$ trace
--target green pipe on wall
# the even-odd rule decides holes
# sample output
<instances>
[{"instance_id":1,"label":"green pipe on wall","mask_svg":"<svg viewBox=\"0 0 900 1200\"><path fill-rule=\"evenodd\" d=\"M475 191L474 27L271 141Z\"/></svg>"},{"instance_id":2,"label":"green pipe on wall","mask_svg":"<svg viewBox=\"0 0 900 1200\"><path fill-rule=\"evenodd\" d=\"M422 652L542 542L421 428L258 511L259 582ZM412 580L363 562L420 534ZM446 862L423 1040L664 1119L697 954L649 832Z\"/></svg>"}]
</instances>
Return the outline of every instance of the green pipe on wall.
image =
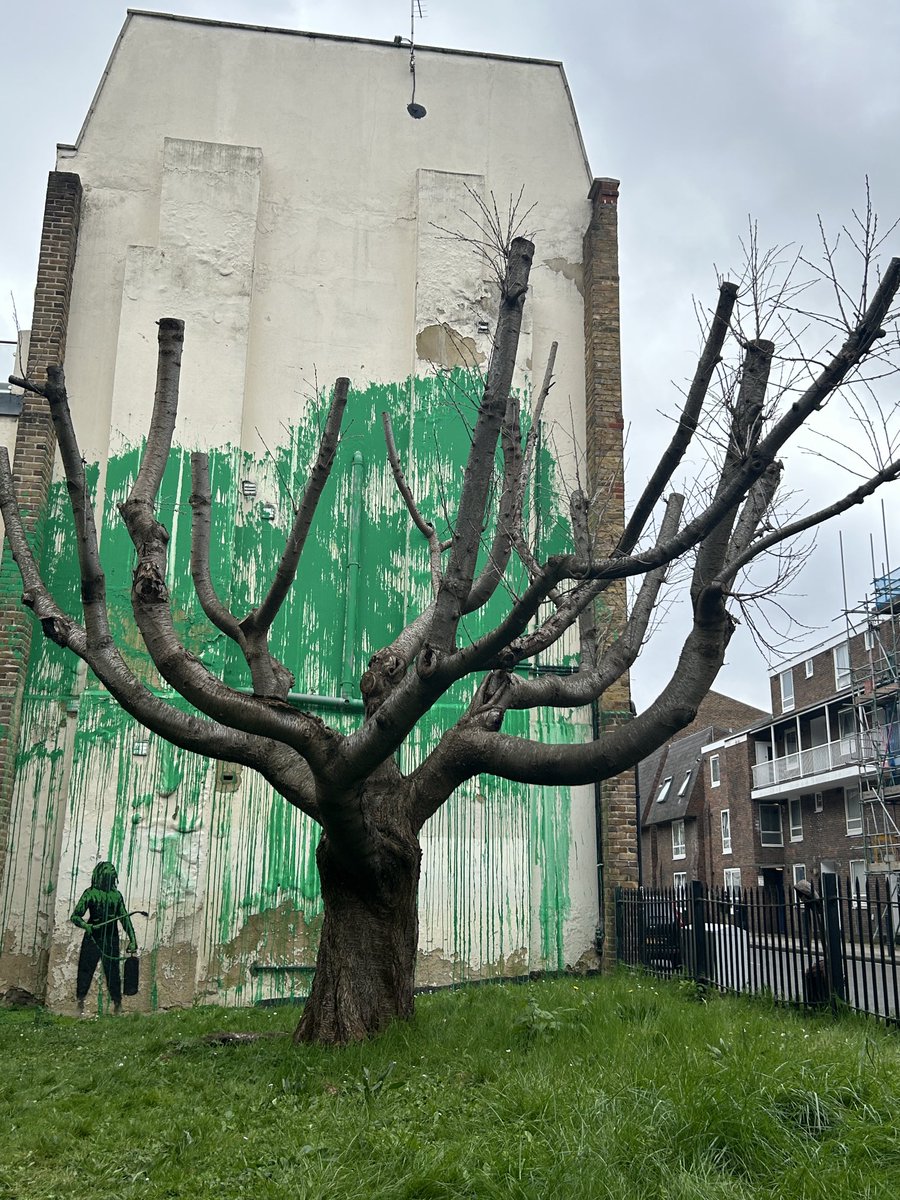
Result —
<instances>
[{"instance_id":1,"label":"green pipe on wall","mask_svg":"<svg viewBox=\"0 0 900 1200\"><path fill-rule=\"evenodd\" d=\"M354 690L355 682L354 664L358 617L358 591L360 560L360 538L362 518L363 454L358 450L354 453L351 465L350 493L351 499L346 588L343 659L340 692L342 697L349 698Z\"/></svg>"}]
</instances>

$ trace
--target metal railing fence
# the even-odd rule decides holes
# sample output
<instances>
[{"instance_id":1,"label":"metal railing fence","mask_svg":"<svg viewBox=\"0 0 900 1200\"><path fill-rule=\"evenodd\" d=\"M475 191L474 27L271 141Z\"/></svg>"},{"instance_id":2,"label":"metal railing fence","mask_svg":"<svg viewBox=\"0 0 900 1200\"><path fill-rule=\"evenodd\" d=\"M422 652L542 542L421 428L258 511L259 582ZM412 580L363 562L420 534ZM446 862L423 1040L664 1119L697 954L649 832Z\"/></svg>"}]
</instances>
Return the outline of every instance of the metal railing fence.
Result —
<instances>
[{"instance_id":1,"label":"metal railing fence","mask_svg":"<svg viewBox=\"0 0 900 1200\"><path fill-rule=\"evenodd\" d=\"M728 991L770 995L780 1001L806 1006L843 1005L892 1021L900 1021L900 901L897 876L870 876L862 883L827 874L822 877L822 893L804 901L794 893L771 888L730 890L709 888L694 880L688 890L617 889L616 899L617 960L662 976L681 975Z\"/></svg>"}]
</instances>

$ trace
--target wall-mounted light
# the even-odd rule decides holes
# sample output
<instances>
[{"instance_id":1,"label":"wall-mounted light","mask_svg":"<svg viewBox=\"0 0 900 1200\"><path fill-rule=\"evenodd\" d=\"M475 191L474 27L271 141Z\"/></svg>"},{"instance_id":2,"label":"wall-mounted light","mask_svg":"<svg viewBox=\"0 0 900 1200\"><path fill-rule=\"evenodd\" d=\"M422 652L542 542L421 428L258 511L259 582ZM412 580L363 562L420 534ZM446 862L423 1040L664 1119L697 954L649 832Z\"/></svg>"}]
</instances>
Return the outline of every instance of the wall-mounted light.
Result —
<instances>
[{"instance_id":1,"label":"wall-mounted light","mask_svg":"<svg viewBox=\"0 0 900 1200\"><path fill-rule=\"evenodd\" d=\"M264 520L271 521L275 521L276 511L275 505L270 503L263 503L260 508L261 515Z\"/></svg>"},{"instance_id":2,"label":"wall-mounted light","mask_svg":"<svg viewBox=\"0 0 900 1200\"><path fill-rule=\"evenodd\" d=\"M255 497L257 493L257 486L255 482L248 479L241 480L241 492L244 497L251 498Z\"/></svg>"},{"instance_id":3,"label":"wall-mounted light","mask_svg":"<svg viewBox=\"0 0 900 1200\"><path fill-rule=\"evenodd\" d=\"M133 747L132 752L134 756L147 756L149 752L149 740L135 740L133 743Z\"/></svg>"}]
</instances>

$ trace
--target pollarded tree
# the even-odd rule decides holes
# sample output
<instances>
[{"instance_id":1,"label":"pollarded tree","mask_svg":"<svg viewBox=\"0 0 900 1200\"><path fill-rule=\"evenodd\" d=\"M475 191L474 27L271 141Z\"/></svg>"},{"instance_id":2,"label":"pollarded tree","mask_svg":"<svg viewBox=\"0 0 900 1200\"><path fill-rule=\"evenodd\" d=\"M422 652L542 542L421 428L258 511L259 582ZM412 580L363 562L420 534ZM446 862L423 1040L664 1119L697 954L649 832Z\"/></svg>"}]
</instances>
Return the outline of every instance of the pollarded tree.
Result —
<instances>
[{"instance_id":1,"label":"pollarded tree","mask_svg":"<svg viewBox=\"0 0 900 1200\"><path fill-rule=\"evenodd\" d=\"M269 632L294 580L338 442L350 384L338 379L313 463L280 561L258 606L240 616L228 610L212 583L210 544L214 518L206 455L193 455L191 575L208 620L240 648L252 677L252 695L225 686L180 640L166 583L167 532L154 512L176 421L184 325L171 317L160 320L157 387L150 430L138 475L120 511L137 553L131 598L135 621L158 672L195 710L186 714L149 689L130 669L111 637L95 523L60 366L49 370L47 384L12 380L47 399L55 425L77 533L84 620L66 616L44 585L24 534L6 453L0 449L0 506L29 605L47 637L81 657L122 706L147 728L185 750L253 768L285 799L322 826L317 858L325 914L313 987L295 1038L341 1043L370 1035L413 1010L421 829L464 781L482 773L531 784L576 786L622 773L690 722L722 663L735 620L729 609L739 574L762 553L841 511L900 474L897 453L886 453L856 490L821 510L779 526L773 506L782 471L778 456L791 438L871 360L881 369L897 338L885 335L900 280L900 260L892 260L870 298L863 289L855 307L838 291L845 317L836 349L802 361L803 383L788 363L799 361L785 314L797 306L797 288L767 284L769 263L754 262L745 287L723 281L694 375L667 447L629 517L612 541L601 542L584 493L571 496L571 549L539 561L528 541L525 500L551 362L526 434L512 378L533 253L533 243L517 237L505 246L499 270L499 317L450 536L442 539L411 493L385 416L386 449L400 495L430 557L432 601L372 657L359 683L365 714L355 730L345 735L287 703L293 675L270 651ZM632 666L645 638L668 567L679 560L689 562L692 622L672 677L649 708L588 744L547 745L503 732L509 710L586 705L596 700ZM453 685L471 680L470 703L413 771L402 774L394 756L418 722ZM576 626L580 629L581 663L571 674L525 677L516 670ZM622 580L639 581L623 628L599 636L593 617L595 604L611 586ZM687 511L682 495L666 493L692 444L704 440L711 474ZM502 620L470 640L460 625L503 587L509 599ZM764 336L767 313L788 342L779 382L769 383L777 347ZM507 582L515 559L526 578L517 594ZM868 242L864 277L872 275ZM491 514L493 531L482 549Z\"/></svg>"}]
</instances>

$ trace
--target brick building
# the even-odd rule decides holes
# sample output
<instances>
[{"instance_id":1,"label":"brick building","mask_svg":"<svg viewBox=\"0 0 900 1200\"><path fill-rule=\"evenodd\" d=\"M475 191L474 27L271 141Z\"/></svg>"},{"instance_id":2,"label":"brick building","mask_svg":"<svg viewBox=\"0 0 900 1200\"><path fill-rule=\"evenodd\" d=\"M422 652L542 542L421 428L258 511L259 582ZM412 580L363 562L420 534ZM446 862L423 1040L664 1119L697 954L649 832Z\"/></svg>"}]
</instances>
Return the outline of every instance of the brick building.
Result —
<instances>
[{"instance_id":1,"label":"brick building","mask_svg":"<svg viewBox=\"0 0 900 1200\"><path fill-rule=\"evenodd\" d=\"M616 180L592 178L561 63L421 47L416 62L427 87L428 120L409 119L409 49L386 43L130 11L75 145L60 146L47 191L27 374L37 380L62 360L97 517L113 627L131 667L172 699L145 656L130 614L132 548L117 514L140 460L155 388L155 323L165 314L186 320L182 399L158 514L169 531L169 582L188 648L229 685L247 687L245 667L201 612L190 581L191 450L208 455L215 499L215 583L224 601L243 608L280 553L318 436L324 389L340 374L353 378L348 419L303 561L308 585L295 588L273 632L273 651L296 676L293 702L347 731L362 705L346 698L368 659L431 597L427 555L411 542L387 462L379 413L393 411L398 448L419 501L438 520L469 444L458 397L477 394L498 314L490 263L443 230L462 228L479 200L523 195L539 208L537 244L514 381L524 396L539 384L552 342L560 344L545 416L557 428L556 451L540 445L533 517L544 554L559 535L579 460L587 459L589 491L611 498L602 517L612 541L621 527L623 502ZM113 860L130 907L150 913L138 937L148 956L139 1004L153 1006L211 1000L238 1004L303 992L322 920L314 858L319 830L250 771L227 770L146 734L74 658L44 641L21 601L21 582L7 555L0 594L5 639L0 649L0 989L16 984L64 1009L72 1005L78 943L68 917L99 860ZM604 785L602 824L594 787L527 788L498 780L453 799L425 828L419 976L421 983L567 966L593 955L604 890L637 881L633 773ZM16 425L0 431L14 451L13 473L36 557L62 605L77 614L79 590L72 525L46 403L29 394ZM603 710L522 716L516 731L554 740L584 740L631 711L627 677L605 696ZM407 767L457 712L447 701L418 726ZM357 553L350 570L348 517L359 511ZM558 665L578 650L574 630Z\"/></svg>"},{"instance_id":2,"label":"brick building","mask_svg":"<svg viewBox=\"0 0 900 1200\"><path fill-rule=\"evenodd\" d=\"M742 722L730 731L712 724L681 737L641 764L643 879L648 886L676 886L694 877L716 887L764 887L785 898L794 883L832 872L862 883L868 873L896 874L900 844L897 829L900 768L897 704L898 621L894 609L900 578L876 581L875 600L856 625L780 663L769 673L773 715Z\"/></svg>"},{"instance_id":3,"label":"brick building","mask_svg":"<svg viewBox=\"0 0 900 1200\"><path fill-rule=\"evenodd\" d=\"M722 882L721 871L716 857L721 816L713 815L720 804L723 782L720 775L711 775L711 766L705 748L763 715L762 711L733 698L712 690L700 705L696 718L677 738L666 744L639 765L638 776L642 816L642 883L651 887L684 887L689 879L701 879L709 883ZM737 772L727 787L738 790L742 784ZM742 780L746 792L749 776Z\"/></svg>"}]
</instances>

